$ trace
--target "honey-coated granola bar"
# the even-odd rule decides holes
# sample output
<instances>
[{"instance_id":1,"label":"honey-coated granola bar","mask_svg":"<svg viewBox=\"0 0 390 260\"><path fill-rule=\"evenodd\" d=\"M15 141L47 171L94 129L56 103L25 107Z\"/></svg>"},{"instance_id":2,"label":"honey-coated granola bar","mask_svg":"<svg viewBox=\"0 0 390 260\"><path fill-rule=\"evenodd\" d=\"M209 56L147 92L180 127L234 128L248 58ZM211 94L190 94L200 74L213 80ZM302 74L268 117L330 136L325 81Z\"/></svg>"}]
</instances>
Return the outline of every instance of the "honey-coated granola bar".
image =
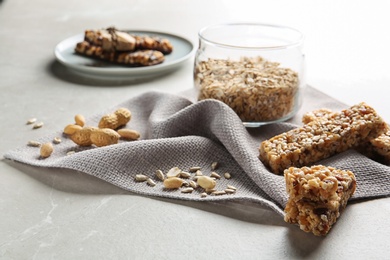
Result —
<instances>
[{"instance_id":1,"label":"honey-coated granola bar","mask_svg":"<svg viewBox=\"0 0 390 260\"><path fill-rule=\"evenodd\" d=\"M297 167L312 165L318 161L360 145L370 139L375 138L387 131L387 125L374 109L363 102L339 112L331 113L327 116L317 120L312 121L302 126L276 136L268 140L262 142L259 149L259 159L276 174L282 174L284 170L292 166Z\"/></svg>"},{"instance_id":2,"label":"honey-coated granola bar","mask_svg":"<svg viewBox=\"0 0 390 260\"><path fill-rule=\"evenodd\" d=\"M341 212L346 206L349 199L356 190L356 180L354 174L350 171L337 169L320 165L299 168L291 167L284 172L286 187L289 197L285 210L285 221L289 223L298 224L301 229L306 232L311 232L315 235L320 236L326 235L339 217Z\"/></svg>"}]
</instances>

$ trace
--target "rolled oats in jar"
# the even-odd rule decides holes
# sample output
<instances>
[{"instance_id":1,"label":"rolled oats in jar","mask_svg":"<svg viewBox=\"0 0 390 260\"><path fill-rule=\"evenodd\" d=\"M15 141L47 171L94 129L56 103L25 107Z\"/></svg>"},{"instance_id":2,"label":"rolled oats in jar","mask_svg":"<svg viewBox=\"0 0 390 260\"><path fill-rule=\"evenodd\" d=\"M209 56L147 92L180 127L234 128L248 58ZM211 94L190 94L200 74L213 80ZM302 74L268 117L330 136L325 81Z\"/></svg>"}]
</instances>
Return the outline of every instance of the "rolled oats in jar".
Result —
<instances>
[{"instance_id":1,"label":"rolled oats in jar","mask_svg":"<svg viewBox=\"0 0 390 260\"><path fill-rule=\"evenodd\" d=\"M200 43L195 60L194 73L195 86L199 93L198 100L209 99L214 99L222 101L234 110L246 126L255 127L265 124L287 120L297 112L301 104L301 92L304 85L304 56L301 49L303 38L301 33L292 28L279 26L259 24L227 24L210 26L203 29L199 32Z\"/></svg>"}]
</instances>

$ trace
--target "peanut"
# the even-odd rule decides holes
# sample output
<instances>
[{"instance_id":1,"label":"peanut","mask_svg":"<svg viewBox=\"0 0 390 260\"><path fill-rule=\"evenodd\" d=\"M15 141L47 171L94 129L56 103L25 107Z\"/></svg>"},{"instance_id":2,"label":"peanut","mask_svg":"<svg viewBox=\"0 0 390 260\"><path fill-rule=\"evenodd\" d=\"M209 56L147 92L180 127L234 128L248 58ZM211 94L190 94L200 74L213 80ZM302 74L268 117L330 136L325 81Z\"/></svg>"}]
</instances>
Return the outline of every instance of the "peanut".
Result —
<instances>
[{"instance_id":1,"label":"peanut","mask_svg":"<svg viewBox=\"0 0 390 260\"><path fill-rule=\"evenodd\" d=\"M70 124L65 127L63 132L68 135L72 135L78 131L82 129L82 126L73 124Z\"/></svg>"},{"instance_id":2,"label":"peanut","mask_svg":"<svg viewBox=\"0 0 390 260\"><path fill-rule=\"evenodd\" d=\"M177 189L181 187L185 181L177 177L173 177L165 179L163 183L165 188L168 189Z\"/></svg>"},{"instance_id":3,"label":"peanut","mask_svg":"<svg viewBox=\"0 0 390 260\"><path fill-rule=\"evenodd\" d=\"M99 122L98 127L101 128L106 128L115 129L119 127L119 124L117 115L113 114L106 114L108 115L104 115Z\"/></svg>"},{"instance_id":4,"label":"peanut","mask_svg":"<svg viewBox=\"0 0 390 260\"><path fill-rule=\"evenodd\" d=\"M48 142L50 143L46 143L41 146L40 151L40 155L42 158L46 158L50 156L53 153L54 149L52 143Z\"/></svg>"},{"instance_id":5,"label":"peanut","mask_svg":"<svg viewBox=\"0 0 390 260\"><path fill-rule=\"evenodd\" d=\"M214 189L216 185L216 181L210 177L206 176L198 176L197 181L198 185L207 190L210 189Z\"/></svg>"},{"instance_id":6,"label":"peanut","mask_svg":"<svg viewBox=\"0 0 390 260\"><path fill-rule=\"evenodd\" d=\"M172 168L168 171L166 175L168 177L166 178L179 177L181 172L181 171L182 170L177 167L174 167Z\"/></svg>"},{"instance_id":7,"label":"peanut","mask_svg":"<svg viewBox=\"0 0 390 260\"><path fill-rule=\"evenodd\" d=\"M123 139L130 140L136 140L140 138L140 133L138 131L129 129L121 129L117 130L117 132Z\"/></svg>"},{"instance_id":8,"label":"peanut","mask_svg":"<svg viewBox=\"0 0 390 260\"><path fill-rule=\"evenodd\" d=\"M97 128L93 127L83 127L85 128L81 128L78 132L77 130L74 134L70 135L70 139L75 143L81 146L88 146L92 145L91 136L91 134L97 130Z\"/></svg>"},{"instance_id":9,"label":"peanut","mask_svg":"<svg viewBox=\"0 0 390 260\"><path fill-rule=\"evenodd\" d=\"M128 109L124 108L118 108L114 113L116 116L117 114L118 120L120 125L125 125L130 121L131 117L131 113Z\"/></svg>"},{"instance_id":10,"label":"peanut","mask_svg":"<svg viewBox=\"0 0 390 260\"><path fill-rule=\"evenodd\" d=\"M105 129L97 129L96 131L92 131L91 135L90 136L91 143L99 147L105 146L113 144L117 144L119 140L120 136L117 132L113 130L108 128L103 128Z\"/></svg>"},{"instance_id":11,"label":"peanut","mask_svg":"<svg viewBox=\"0 0 390 260\"><path fill-rule=\"evenodd\" d=\"M78 113L75 117L75 121L76 125L78 125L82 127L85 125L85 117L83 115L79 114Z\"/></svg>"},{"instance_id":12,"label":"peanut","mask_svg":"<svg viewBox=\"0 0 390 260\"><path fill-rule=\"evenodd\" d=\"M131 118L131 113L128 109L124 108L119 108L112 114L108 114L103 116L100 121L98 126L100 127L98 128L105 128L116 129L127 124L130 120Z\"/></svg>"}]
</instances>

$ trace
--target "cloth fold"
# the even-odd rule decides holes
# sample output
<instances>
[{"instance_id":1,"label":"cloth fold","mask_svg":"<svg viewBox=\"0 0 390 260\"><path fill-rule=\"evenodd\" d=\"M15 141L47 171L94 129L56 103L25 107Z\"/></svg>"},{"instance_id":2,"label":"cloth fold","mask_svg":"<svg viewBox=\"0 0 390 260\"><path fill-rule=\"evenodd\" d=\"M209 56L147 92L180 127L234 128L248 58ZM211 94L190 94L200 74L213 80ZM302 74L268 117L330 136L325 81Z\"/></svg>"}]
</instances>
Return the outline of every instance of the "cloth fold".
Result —
<instances>
[{"instance_id":1,"label":"cloth fold","mask_svg":"<svg viewBox=\"0 0 390 260\"><path fill-rule=\"evenodd\" d=\"M83 172L94 176L130 191L140 194L178 199L206 201L223 200L249 200L270 207L282 216L287 197L283 176L274 175L258 160L258 148L261 142L275 135L296 127L299 123L302 113L324 107L332 109L340 109L347 106L310 87L304 93L303 106L298 114L290 122L278 123L257 128L245 128L236 114L224 103L214 100L205 100L193 103L188 99L180 96L156 92L149 92L132 98L125 102L86 119L88 125L96 127L101 116L107 113L112 113L117 108L126 106L132 113L132 118L126 127L141 132L141 139L137 141L122 141L118 144L100 148L92 147L79 147L64 135L62 144L55 145L55 152L48 158L40 160L37 148L25 146L7 152L4 157L8 159L39 167L65 168ZM326 159L319 163L353 171L357 179L357 190L352 199L376 198L390 195L390 167L373 161L353 150ZM184 194L177 190L165 190L161 182L154 176L157 169L167 172L170 168L177 167L186 170L194 166L200 166L206 175L211 172L211 164L216 161L221 166L215 171L221 174L228 172L232 175L231 179L220 178L217 182L217 189L225 189L228 184L237 187L237 193L228 195L200 197L200 191L196 190L189 194ZM153 187L134 181L135 174L146 174L156 181L157 185ZM51 142L55 136L62 136L62 131L40 138L39 142ZM66 155L68 151L76 151L75 155Z\"/></svg>"}]
</instances>

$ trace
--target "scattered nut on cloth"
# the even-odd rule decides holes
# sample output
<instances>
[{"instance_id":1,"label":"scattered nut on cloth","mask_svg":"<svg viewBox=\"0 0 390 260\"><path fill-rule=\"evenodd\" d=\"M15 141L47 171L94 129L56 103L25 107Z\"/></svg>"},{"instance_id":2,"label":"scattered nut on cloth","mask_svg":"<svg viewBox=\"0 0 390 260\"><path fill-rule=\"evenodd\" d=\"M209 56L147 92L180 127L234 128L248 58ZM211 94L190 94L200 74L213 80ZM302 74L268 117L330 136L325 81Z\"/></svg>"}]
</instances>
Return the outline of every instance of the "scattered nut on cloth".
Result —
<instances>
[{"instance_id":1,"label":"scattered nut on cloth","mask_svg":"<svg viewBox=\"0 0 390 260\"><path fill-rule=\"evenodd\" d=\"M62 136L62 142L56 146L50 157L42 159L34 146L26 145L7 152L4 156L7 159L39 167L63 168L71 169L89 174L127 190L140 194L178 199L204 201L245 200L265 205L282 215L288 199L283 176L275 175L262 164L258 157L258 148L261 142L275 135L289 130L300 125L302 116L306 112L321 108L337 110L349 107L310 87L306 87L303 97L303 106L295 117L288 122L280 123L254 128L245 128L237 115L224 103L214 100L205 100L195 103L190 102L191 97L185 98L180 96L156 92L150 92L137 96L93 116L87 117L87 121L97 126L102 115L109 113L120 107L130 109L132 116L130 127L140 133L141 138L136 141L122 141L117 144L103 147L80 147L62 134L62 130L35 141L42 143L51 142L54 137ZM390 195L390 167L376 162L353 150L348 151L319 162L319 164L352 171L356 175L357 189L351 200L376 198ZM234 190L222 196L207 196L202 190L188 189L184 192L177 190L165 190L163 182L156 175L156 171L160 170L165 174L174 167L187 171L196 165L204 175L209 175L214 171L222 178L217 179L216 190L234 186ZM152 181L146 182L135 181L138 174L146 175ZM214 162L218 162L217 170L212 166ZM229 178L223 177L226 172Z\"/></svg>"}]
</instances>

